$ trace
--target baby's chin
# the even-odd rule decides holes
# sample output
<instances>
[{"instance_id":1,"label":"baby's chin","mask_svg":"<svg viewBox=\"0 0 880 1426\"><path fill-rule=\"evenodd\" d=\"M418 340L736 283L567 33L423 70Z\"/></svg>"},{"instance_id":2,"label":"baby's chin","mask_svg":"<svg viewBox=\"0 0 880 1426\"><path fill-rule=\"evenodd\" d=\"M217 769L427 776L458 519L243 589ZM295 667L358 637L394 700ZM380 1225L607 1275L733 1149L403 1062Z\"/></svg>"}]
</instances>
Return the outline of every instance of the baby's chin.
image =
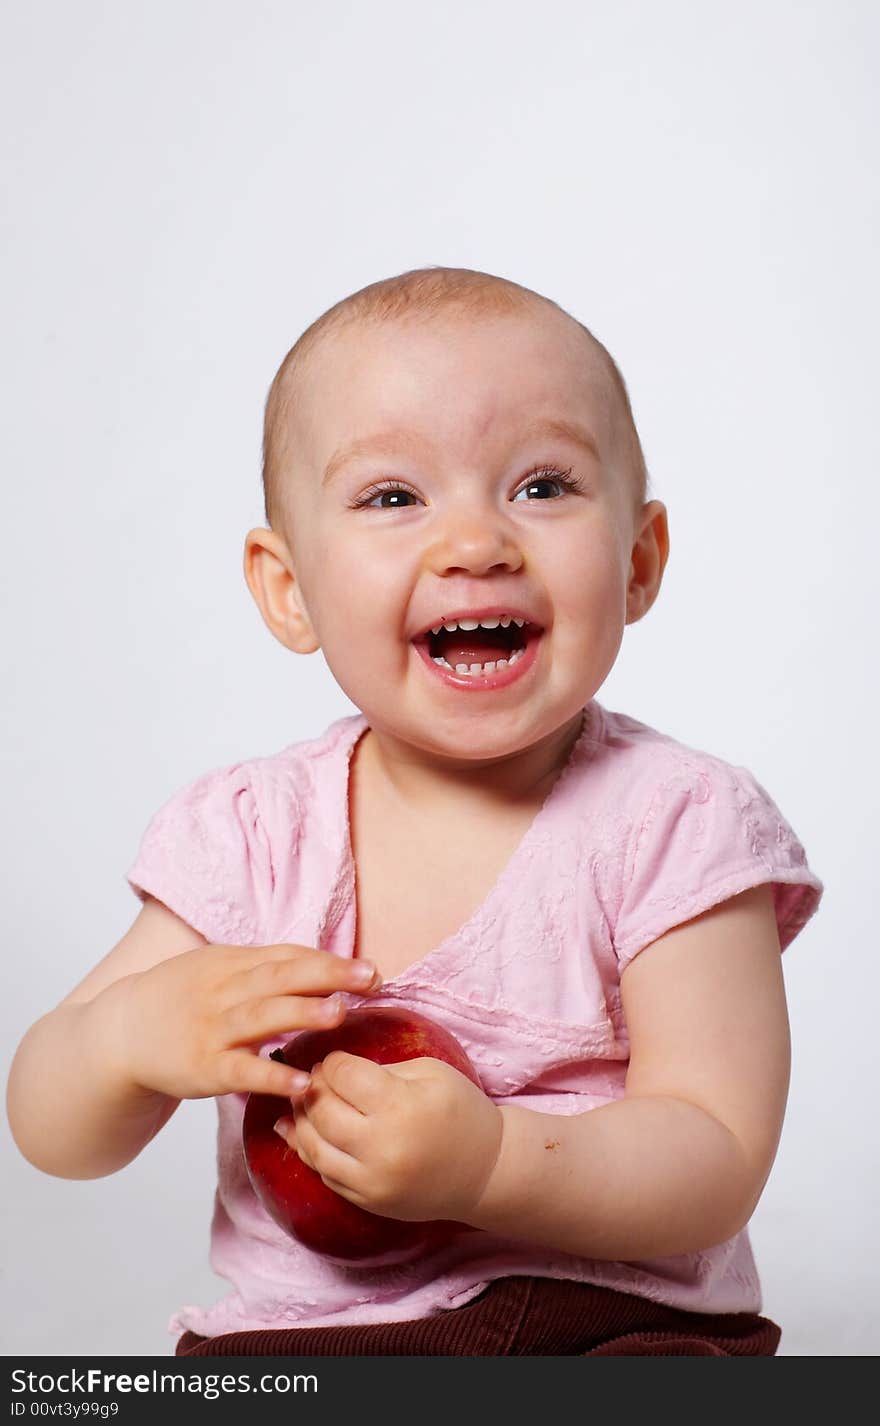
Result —
<instances>
[{"instance_id":1,"label":"baby's chin","mask_svg":"<svg viewBox=\"0 0 880 1426\"><path fill-rule=\"evenodd\" d=\"M481 772L505 769L511 795L523 796L564 763L583 726L584 705L572 709L568 706L556 710L546 709L541 716L524 716L522 710L490 719L478 712L427 716L415 712L411 718L402 717L398 708L394 716L384 716L379 708L372 716L366 712L370 730L361 742L363 751L391 773L396 767L403 772L407 766L447 775L475 786Z\"/></svg>"}]
</instances>

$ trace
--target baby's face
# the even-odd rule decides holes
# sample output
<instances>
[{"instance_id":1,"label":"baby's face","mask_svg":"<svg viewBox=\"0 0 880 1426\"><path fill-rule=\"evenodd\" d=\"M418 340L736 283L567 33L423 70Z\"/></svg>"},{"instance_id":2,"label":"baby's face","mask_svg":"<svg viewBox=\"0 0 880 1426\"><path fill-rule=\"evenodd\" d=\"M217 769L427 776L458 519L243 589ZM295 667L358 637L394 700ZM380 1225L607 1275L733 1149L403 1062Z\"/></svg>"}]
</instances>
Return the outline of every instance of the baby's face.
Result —
<instances>
[{"instance_id":1,"label":"baby's face","mask_svg":"<svg viewBox=\"0 0 880 1426\"><path fill-rule=\"evenodd\" d=\"M629 474L615 465L608 379L576 325L552 312L525 316L358 325L320 345L303 379L301 409L289 442L291 474L284 534L302 602L335 679L376 730L440 757L466 763L502 757L532 745L572 720L603 683L616 658L628 618L627 587L637 514ZM424 632L451 618L488 610L510 612L534 626L508 635L502 627L481 640L479 630L433 638ZM439 674L433 658L448 653L450 663L495 662L496 687L470 674ZM527 652L511 663L511 645L525 643ZM506 658L509 669L499 680L497 664Z\"/></svg>"}]
</instances>

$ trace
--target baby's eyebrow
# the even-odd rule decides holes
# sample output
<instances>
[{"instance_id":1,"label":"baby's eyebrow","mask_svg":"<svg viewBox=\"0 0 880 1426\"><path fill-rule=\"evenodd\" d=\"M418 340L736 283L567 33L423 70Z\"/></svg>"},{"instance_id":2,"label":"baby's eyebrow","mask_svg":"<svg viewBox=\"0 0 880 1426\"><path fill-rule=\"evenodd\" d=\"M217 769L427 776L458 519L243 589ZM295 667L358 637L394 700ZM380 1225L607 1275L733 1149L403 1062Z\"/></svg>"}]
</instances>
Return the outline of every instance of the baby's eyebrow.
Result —
<instances>
[{"instance_id":1,"label":"baby's eyebrow","mask_svg":"<svg viewBox=\"0 0 880 1426\"><path fill-rule=\"evenodd\" d=\"M332 455L323 472L321 483L325 486L331 482L334 477L349 461L359 458L377 455L389 455L395 450L415 453L424 443L413 430L402 428L397 430L388 430L369 437L362 438L340 448Z\"/></svg>"},{"instance_id":2,"label":"baby's eyebrow","mask_svg":"<svg viewBox=\"0 0 880 1426\"><path fill-rule=\"evenodd\" d=\"M402 428L389 430L356 440L340 448L332 455L325 468L321 480L322 487L327 485L350 460L369 456L389 456L395 452L416 453L428 443L411 429ZM553 438L581 446L598 462L600 457L597 441L591 432L581 424L565 418L551 418L543 417L535 420L522 430L517 441L522 444L534 439Z\"/></svg>"}]
</instances>

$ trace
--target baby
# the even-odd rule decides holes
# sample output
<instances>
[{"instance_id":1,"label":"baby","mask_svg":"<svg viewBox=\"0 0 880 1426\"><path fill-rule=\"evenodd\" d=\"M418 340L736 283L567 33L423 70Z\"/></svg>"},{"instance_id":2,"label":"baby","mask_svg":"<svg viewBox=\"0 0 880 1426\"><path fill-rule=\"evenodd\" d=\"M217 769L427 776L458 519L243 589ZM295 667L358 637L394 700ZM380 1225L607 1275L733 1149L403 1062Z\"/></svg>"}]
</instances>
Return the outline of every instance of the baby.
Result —
<instances>
[{"instance_id":1,"label":"baby","mask_svg":"<svg viewBox=\"0 0 880 1426\"><path fill-rule=\"evenodd\" d=\"M781 1329L765 1316L747 1228L777 1152L789 1081L789 1033L780 954L817 908L822 889L789 825L752 774L601 706L594 698L615 663L626 626L644 617L659 593L669 548L665 505L648 497L646 469L624 382L605 347L554 302L510 281L467 269L427 268L375 283L336 304L308 329L282 363L267 398L263 470L267 526L247 533L243 572L268 629L290 651L322 654L359 714L338 720L321 736L199 776L155 813L127 879L144 905L117 947L23 1037L10 1072L7 1112L19 1150L43 1172L74 1179L113 1174L140 1153L185 1098L217 1097L220 1152L211 1262L234 1289L211 1308L185 1307L170 1322L178 1354L774 1355ZM312 1253L275 1226L250 1188L240 1143L244 1100L252 1090L290 1098L276 1131L337 1193L378 1216L466 1224L449 1242L393 1266L345 1266ZM336 1051L305 1076L268 1056L300 1029L340 1025L351 1006L366 1002L409 1006L448 1028L469 1052L483 1087L432 1057L386 1066Z\"/></svg>"}]
</instances>

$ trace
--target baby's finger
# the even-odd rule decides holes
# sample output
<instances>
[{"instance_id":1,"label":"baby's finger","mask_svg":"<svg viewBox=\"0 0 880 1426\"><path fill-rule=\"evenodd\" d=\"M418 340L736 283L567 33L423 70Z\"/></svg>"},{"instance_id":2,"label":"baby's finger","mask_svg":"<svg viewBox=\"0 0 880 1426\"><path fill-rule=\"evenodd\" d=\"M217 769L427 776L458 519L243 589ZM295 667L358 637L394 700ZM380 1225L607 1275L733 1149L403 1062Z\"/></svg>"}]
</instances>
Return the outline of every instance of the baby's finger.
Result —
<instances>
[{"instance_id":1,"label":"baby's finger","mask_svg":"<svg viewBox=\"0 0 880 1426\"><path fill-rule=\"evenodd\" d=\"M218 1058L218 1086L215 1093L255 1093L300 1099L309 1086L310 1077L302 1071L244 1049L227 1051Z\"/></svg>"},{"instance_id":2,"label":"baby's finger","mask_svg":"<svg viewBox=\"0 0 880 1426\"><path fill-rule=\"evenodd\" d=\"M357 1159L333 1144L323 1139L301 1110L295 1109L294 1116L297 1152L304 1163L323 1178L331 1178L348 1189L355 1186L362 1171Z\"/></svg>"},{"instance_id":3,"label":"baby's finger","mask_svg":"<svg viewBox=\"0 0 880 1426\"><path fill-rule=\"evenodd\" d=\"M341 1051L333 1051L321 1061L320 1069L312 1067L316 1074L320 1073L335 1094L363 1115L370 1115L386 1107L397 1086L393 1075L383 1066L360 1056Z\"/></svg>"},{"instance_id":4,"label":"baby's finger","mask_svg":"<svg viewBox=\"0 0 880 1426\"><path fill-rule=\"evenodd\" d=\"M290 996L240 1002L230 1007L218 1017L218 1028L225 1047L240 1045L260 1045L269 1039L303 1029L336 1027L341 1024L347 1012L347 1004L344 997L338 992L326 998Z\"/></svg>"},{"instance_id":5,"label":"baby's finger","mask_svg":"<svg viewBox=\"0 0 880 1426\"><path fill-rule=\"evenodd\" d=\"M310 1084L296 1107L296 1116L298 1121L305 1119L322 1139L355 1158L361 1158L370 1130L368 1118L358 1110L336 1094L323 1077L320 1065L316 1066L312 1074Z\"/></svg>"},{"instance_id":6,"label":"baby's finger","mask_svg":"<svg viewBox=\"0 0 880 1426\"><path fill-rule=\"evenodd\" d=\"M345 990L360 994L376 989L381 982L377 969L370 962L345 958L323 951L297 948L290 956L270 959L244 968L232 974L220 989L219 999L221 1008L249 999L265 999L287 995L325 996L335 991Z\"/></svg>"},{"instance_id":7,"label":"baby's finger","mask_svg":"<svg viewBox=\"0 0 880 1426\"><path fill-rule=\"evenodd\" d=\"M297 1146L295 1123L293 1118L285 1115L278 1118L273 1125L273 1129L288 1145L291 1149L296 1150Z\"/></svg>"},{"instance_id":8,"label":"baby's finger","mask_svg":"<svg viewBox=\"0 0 880 1426\"><path fill-rule=\"evenodd\" d=\"M367 1209L367 1201L363 1194L358 1192L349 1186L324 1174L320 1176L325 1186L356 1206Z\"/></svg>"}]
</instances>

